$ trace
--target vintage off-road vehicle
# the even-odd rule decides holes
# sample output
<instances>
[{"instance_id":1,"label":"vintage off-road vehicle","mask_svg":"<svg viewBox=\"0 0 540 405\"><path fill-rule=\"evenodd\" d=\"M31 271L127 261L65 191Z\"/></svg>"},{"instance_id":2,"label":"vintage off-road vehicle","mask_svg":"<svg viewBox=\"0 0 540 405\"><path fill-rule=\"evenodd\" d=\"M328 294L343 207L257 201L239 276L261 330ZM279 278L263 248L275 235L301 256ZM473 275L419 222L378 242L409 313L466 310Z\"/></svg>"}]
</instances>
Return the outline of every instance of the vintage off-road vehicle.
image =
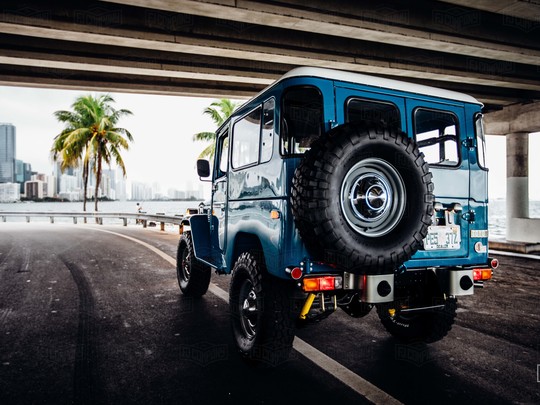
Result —
<instances>
[{"instance_id":1,"label":"vintage off-road vehicle","mask_svg":"<svg viewBox=\"0 0 540 405\"><path fill-rule=\"evenodd\" d=\"M306 67L294 69L242 106L217 130L216 156L212 165L203 160L196 162L200 178L212 178L211 206L186 220L178 247L177 276L183 294L199 297L207 292L212 268L219 274L232 273L229 295L233 337L241 353L250 360L277 363L286 359L291 349L296 327L319 321L339 308L356 318L367 315L374 306L384 327L395 337L408 341L434 342L444 337L453 324L458 296L469 295L491 277L498 261L488 258L487 185L482 124L481 103L468 95L404 82L332 70Z\"/></svg>"}]
</instances>

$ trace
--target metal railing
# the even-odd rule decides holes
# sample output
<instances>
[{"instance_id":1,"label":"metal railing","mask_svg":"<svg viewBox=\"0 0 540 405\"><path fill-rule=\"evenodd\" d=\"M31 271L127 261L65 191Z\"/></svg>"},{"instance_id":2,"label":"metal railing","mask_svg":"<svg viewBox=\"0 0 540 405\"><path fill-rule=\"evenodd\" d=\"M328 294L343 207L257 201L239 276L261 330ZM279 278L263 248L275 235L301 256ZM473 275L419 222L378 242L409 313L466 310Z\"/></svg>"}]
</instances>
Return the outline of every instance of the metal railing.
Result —
<instances>
[{"instance_id":1,"label":"metal railing","mask_svg":"<svg viewBox=\"0 0 540 405\"><path fill-rule=\"evenodd\" d=\"M126 227L128 223L128 219L134 219L136 223L142 224L145 229L150 223L159 223L161 231L165 231L165 224L171 224L180 226L185 216L180 214L172 216L158 213L154 214L138 213L122 213L100 212L52 212L48 211L44 212L22 211L0 211L0 215L2 222L7 222L7 218L11 217L26 218L26 222L30 222L32 218L50 218L50 222L53 223L55 218L72 218L74 224L77 224L79 218L87 219L94 219L96 223L102 225L104 218L121 219Z\"/></svg>"}]
</instances>

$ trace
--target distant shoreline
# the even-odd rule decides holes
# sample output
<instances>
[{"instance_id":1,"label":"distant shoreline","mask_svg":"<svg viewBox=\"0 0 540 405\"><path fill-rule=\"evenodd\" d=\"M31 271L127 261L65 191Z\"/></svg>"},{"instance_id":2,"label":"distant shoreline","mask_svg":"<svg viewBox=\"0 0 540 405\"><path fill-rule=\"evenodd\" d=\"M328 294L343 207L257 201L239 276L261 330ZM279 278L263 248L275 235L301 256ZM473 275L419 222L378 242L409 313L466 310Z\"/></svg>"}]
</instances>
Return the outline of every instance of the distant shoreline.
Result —
<instances>
[{"instance_id":1,"label":"distant shoreline","mask_svg":"<svg viewBox=\"0 0 540 405\"><path fill-rule=\"evenodd\" d=\"M134 203L143 201L144 202L201 202L205 200L203 199L190 198L186 199L175 199L172 198L168 199L158 199L140 200L136 199L122 200L115 200L109 199L99 200L99 203L118 202L134 202ZM83 203L83 200L75 200L75 201L63 199L45 199L41 200L26 200L6 202L0 202L0 204L16 204L39 203ZM90 198L86 203L93 203L96 201Z\"/></svg>"}]
</instances>

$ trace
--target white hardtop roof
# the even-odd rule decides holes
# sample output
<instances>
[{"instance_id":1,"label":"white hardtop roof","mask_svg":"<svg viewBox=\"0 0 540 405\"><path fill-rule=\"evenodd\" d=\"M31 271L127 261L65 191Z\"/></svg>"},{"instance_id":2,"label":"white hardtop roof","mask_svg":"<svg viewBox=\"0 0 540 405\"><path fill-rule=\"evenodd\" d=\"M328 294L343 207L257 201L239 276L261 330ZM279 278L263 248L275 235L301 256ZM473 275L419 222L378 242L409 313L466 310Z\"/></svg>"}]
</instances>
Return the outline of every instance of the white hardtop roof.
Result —
<instances>
[{"instance_id":1,"label":"white hardtop roof","mask_svg":"<svg viewBox=\"0 0 540 405\"><path fill-rule=\"evenodd\" d=\"M301 77L316 77L339 81L372 86L391 90L395 90L453 100L483 105L475 98L466 94L438 88L401 81L362 74L342 71L325 68L309 67L300 67L291 70L280 78L276 83L288 78Z\"/></svg>"}]
</instances>

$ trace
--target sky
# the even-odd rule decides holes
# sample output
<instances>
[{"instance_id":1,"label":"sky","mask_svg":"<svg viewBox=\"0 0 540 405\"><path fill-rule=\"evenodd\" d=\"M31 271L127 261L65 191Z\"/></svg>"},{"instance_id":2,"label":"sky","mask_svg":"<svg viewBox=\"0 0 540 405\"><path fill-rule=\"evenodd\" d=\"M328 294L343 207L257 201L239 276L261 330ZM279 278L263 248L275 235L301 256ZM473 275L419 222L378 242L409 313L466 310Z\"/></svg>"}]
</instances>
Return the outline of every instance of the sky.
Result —
<instances>
[{"instance_id":1,"label":"sky","mask_svg":"<svg viewBox=\"0 0 540 405\"><path fill-rule=\"evenodd\" d=\"M131 181L138 181L150 184L158 182L161 187L161 193L166 194L169 188L180 189L198 189L199 181L196 175L195 163L199 153L204 149L205 143L192 141L192 135L198 132L216 130L214 123L202 111L216 99L173 96L143 95L124 93L110 93L116 102L114 107L132 110L133 115L122 119L119 126L129 129L135 140L128 151L123 153L127 171L128 188ZM0 122L12 123L17 128L17 158L31 164L34 171L47 174L52 174L52 165L49 152L54 138L64 128L53 116L54 111L70 109L72 103L79 95L88 94L88 91L46 89L0 86ZM504 198L506 191L506 153L505 138L498 136L487 136L487 164L490 170L489 177L489 190L490 198ZM540 200L540 159L531 159L529 171L529 192L531 200ZM530 135L530 157L536 151L540 150L540 133Z\"/></svg>"},{"instance_id":2,"label":"sky","mask_svg":"<svg viewBox=\"0 0 540 405\"><path fill-rule=\"evenodd\" d=\"M133 181L151 184L158 182L161 187L161 193L166 194L168 189L198 189L199 183L195 167L198 155L208 144L192 141L193 134L204 131L213 131L217 129L212 120L202 111L216 99L172 96L142 95L123 93L109 93L115 100L114 107L128 109L134 114L122 118L117 125L129 130L135 139L129 150L122 153L126 166L128 186ZM56 110L71 110L71 105L78 96L86 94L104 94L85 91L79 91L0 86L0 122L11 123L16 126L17 142L17 158L31 164L32 170L47 174L52 174L52 164L49 153L54 137L62 131L64 125L57 121L53 114Z\"/></svg>"}]
</instances>

